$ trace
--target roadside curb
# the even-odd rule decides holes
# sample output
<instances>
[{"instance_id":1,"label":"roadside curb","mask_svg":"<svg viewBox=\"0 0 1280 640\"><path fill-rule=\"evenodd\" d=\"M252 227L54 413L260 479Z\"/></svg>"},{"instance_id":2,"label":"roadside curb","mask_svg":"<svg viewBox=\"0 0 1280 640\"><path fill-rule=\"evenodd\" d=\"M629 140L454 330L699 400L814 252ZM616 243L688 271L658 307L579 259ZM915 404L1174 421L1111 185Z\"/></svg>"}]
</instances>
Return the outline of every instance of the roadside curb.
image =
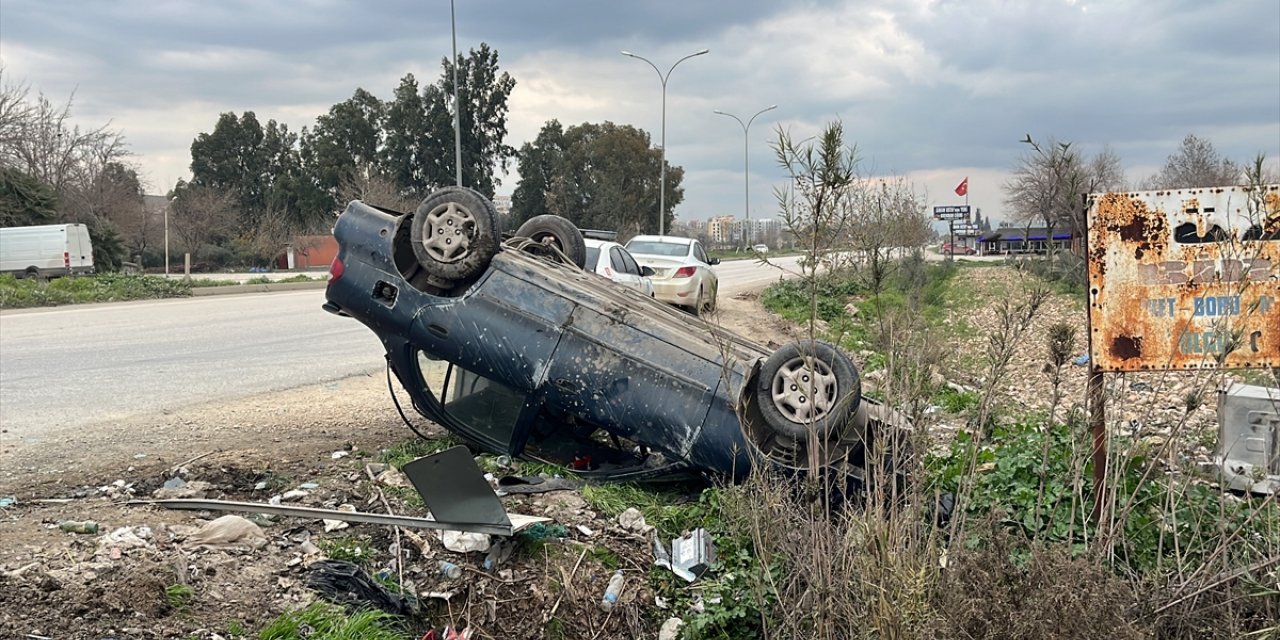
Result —
<instances>
[{"instance_id":1,"label":"roadside curb","mask_svg":"<svg viewBox=\"0 0 1280 640\"><path fill-rule=\"evenodd\" d=\"M234 294L289 291L298 290L321 289L327 286L327 281L319 280L320 281L250 284L205 287L192 287L192 297Z\"/></svg>"}]
</instances>

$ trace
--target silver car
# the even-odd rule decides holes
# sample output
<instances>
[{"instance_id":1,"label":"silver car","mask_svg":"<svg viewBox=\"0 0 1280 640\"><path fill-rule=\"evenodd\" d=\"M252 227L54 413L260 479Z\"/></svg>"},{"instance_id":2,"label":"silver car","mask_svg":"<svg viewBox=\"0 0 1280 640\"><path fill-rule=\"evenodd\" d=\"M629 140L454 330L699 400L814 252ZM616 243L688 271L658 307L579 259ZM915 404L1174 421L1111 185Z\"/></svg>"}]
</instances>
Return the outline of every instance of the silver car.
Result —
<instances>
[{"instance_id":1,"label":"silver car","mask_svg":"<svg viewBox=\"0 0 1280 640\"><path fill-rule=\"evenodd\" d=\"M717 306L718 278L710 266L720 264L718 259L708 257L700 242L691 238L647 235L633 237L627 244L627 248L640 264L654 269L652 279L656 299L685 308L696 315L713 312Z\"/></svg>"}]
</instances>

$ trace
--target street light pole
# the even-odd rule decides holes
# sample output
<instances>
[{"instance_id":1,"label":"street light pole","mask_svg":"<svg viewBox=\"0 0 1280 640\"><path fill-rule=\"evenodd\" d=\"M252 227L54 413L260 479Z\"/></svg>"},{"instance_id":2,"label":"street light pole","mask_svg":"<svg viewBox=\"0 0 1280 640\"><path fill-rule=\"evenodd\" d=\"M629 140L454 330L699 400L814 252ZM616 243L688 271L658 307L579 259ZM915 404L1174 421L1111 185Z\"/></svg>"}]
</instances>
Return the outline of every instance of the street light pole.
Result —
<instances>
[{"instance_id":1,"label":"street light pole","mask_svg":"<svg viewBox=\"0 0 1280 640\"><path fill-rule=\"evenodd\" d=\"M456 18L455 1L451 0L451 25L453 52L453 83L455 106L454 122L455 134L455 150L456 184L459 188L463 184L462 175L460 115L462 106L459 100L457 43L456 34Z\"/></svg>"},{"instance_id":2,"label":"street light pole","mask_svg":"<svg viewBox=\"0 0 1280 640\"><path fill-rule=\"evenodd\" d=\"M744 199L745 219L747 222L747 228L746 233L752 235L749 222L750 218L749 201L749 129L755 118L764 113L777 108L776 104L765 108L757 112L744 124L740 118L733 114L719 110L713 110L716 114L730 117L739 123L744 132Z\"/></svg>"},{"instance_id":3,"label":"street light pole","mask_svg":"<svg viewBox=\"0 0 1280 640\"><path fill-rule=\"evenodd\" d=\"M666 146L665 139L666 93L667 82L672 71L682 62L690 58L706 54L710 49L703 49L680 58L674 63L664 75L654 63L648 59L627 51L620 51L623 55L641 60L649 64L658 74L662 88L661 144L660 187L659 235L665 235L665 170L666 166L665 155Z\"/></svg>"}]
</instances>

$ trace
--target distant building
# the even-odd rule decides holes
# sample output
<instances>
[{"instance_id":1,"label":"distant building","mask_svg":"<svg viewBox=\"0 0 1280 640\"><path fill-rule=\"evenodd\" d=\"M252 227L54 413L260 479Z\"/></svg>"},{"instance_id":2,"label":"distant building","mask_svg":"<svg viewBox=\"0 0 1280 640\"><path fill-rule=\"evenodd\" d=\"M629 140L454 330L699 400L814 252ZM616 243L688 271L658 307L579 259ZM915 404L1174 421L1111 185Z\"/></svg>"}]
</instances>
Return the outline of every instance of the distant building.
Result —
<instances>
[{"instance_id":1,"label":"distant building","mask_svg":"<svg viewBox=\"0 0 1280 640\"><path fill-rule=\"evenodd\" d=\"M738 233L738 238L744 246L753 245L763 242L767 243L776 236L780 225L776 220L757 218L737 221Z\"/></svg>"},{"instance_id":2,"label":"distant building","mask_svg":"<svg viewBox=\"0 0 1280 640\"><path fill-rule=\"evenodd\" d=\"M734 216L728 215L714 217L707 221L707 236L712 245L723 246L730 245L735 242L734 233L734 224L735 220Z\"/></svg>"},{"instance_id":3,"label":"distant building","mask_svg":"<svg viewBox=\"0 0 1280 640\"><path fill-rule=\"evenodd\" d=\"M1048 234L1049 230L1045 227L1022 227L1004 226L992 231L983 233L977 240L977 246L982 254L1033 253L1044 254L1052 247L1056 250L1072 250L1074 237L1069 229L1053 229L1052 239Z\"/></svg>"},{"instance_id":4,"label":"distant building","mask_svg":"<svg viewBox=\"0 0 1280 640\"><path fill-rule=\"evenodd\" d=\"M505 218L510 214L512 206L512 197L508 195L498 195L493 198L493 203L497 212L501 218Z\"/></svg>"},{"instance_id":5,"label":"distant building","mask_svg":"<svg viewBox=\"0 0 1280 640\"><path fill-rule=\"evenodd\" d=\"M299 270L318 269L328 267L336 257L339 248L336 239L331 235L307 235L305 236L295 236L282 253L277 256L275 265L277 269Z\"/></svg>"}]
</instances>

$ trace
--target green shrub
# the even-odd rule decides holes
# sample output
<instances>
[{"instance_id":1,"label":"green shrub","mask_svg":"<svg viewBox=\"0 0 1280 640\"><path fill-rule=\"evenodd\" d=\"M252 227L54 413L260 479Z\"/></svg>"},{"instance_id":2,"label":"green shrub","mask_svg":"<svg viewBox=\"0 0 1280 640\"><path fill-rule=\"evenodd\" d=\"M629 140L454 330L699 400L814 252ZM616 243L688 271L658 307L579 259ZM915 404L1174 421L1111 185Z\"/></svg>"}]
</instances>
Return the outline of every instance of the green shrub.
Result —
<instances>
[{"instance_id":1,"label":"green shrub","mask_svg":"<svg viewBox=\"0 0 1280 640\"><path fill-rule=\"evenodd\" d=\"M399 631L394 617L387 613L376 610L363 610L348 614L339 606L317 601L300 610L286 613L268 624L259 634L259 640L400 640L404 637Z\"/></svg>"},{"instance_id":2,"label":"green shrub","mask_svg":"<svg viewBox=\"0 0 1280 640\"><path fill-rule=\"evenodd\" d=\"M997 512L1006 526L1039 543L1064 543L1077 552L1096 542L1098 529L1090 520L1093 489L1091 447L1087 430L1079 418L1063 423L1048 423L1042 416L1030 415L1012 424L995 426L988 441L978 442L969 432L960 432L945 453L927 457L924 463L937 491L954 493L966 515L976 519ZM1117 566L1144 576L1193 573L1208 565L1237 568L1280 550L1280 511L1274 497L1237 498L1215 487L1177 476L1167 476L1162 465L1144 455L1128 453L1111 463L1117 467L1109 475L1115 496L1105 507L1118 523L1108 551ZM1141 450L1125 440L1115 440L1111 445L1121 452ZM980 546L986 541L972 535L963 542L970 547Z\"/></svg>"},{"instance_id":3,"label":"green shrub","mask_svg":"<svg viewBox=\"0 0 1280 640\"><path fill-rule=\"evenodd\" d=\"M994 427L989 442L978 442L970 432L959 431L945 454L927 458L926 463L941 491L957 494L961 506L968 514L981 518L994 511L1003 513L1005 525L1019 529L1029 537L1041 540L1064 541L1080 536L1081 518L1072 483L1079 473L1072 465L1073 435L1069 424L1044 424L1037 416L1029 416L1013 424Z\"/></svg>"},{"instance_id":4,"label":"green shrub","mask_svg":"<svg viewBox=\"0 0 1280 640\"><path fill-rule=\"evenodd\" d=\"M0 308L21 308L70 304L184 297L191 296L191 284L178 280L172 280L158 276L145 276L110 273L91 276L59 278L44 282L29 278L19 280L10 275L0 276Z\"/></svg>"}]
</instances>

